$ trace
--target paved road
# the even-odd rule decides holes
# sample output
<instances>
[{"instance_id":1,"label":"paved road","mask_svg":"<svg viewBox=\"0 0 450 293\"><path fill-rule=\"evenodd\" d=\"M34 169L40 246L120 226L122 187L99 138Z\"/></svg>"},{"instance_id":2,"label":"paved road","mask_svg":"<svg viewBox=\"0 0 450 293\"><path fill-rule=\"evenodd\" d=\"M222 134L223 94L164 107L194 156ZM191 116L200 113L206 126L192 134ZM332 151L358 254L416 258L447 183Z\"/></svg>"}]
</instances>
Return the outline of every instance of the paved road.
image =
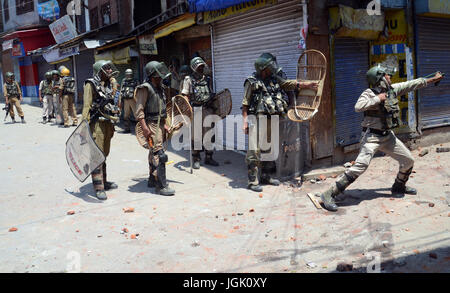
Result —
<instances>
[{"instance_id":1,"label":"paved road","mask_svg":"<svg viewBox=\"0 0 450 293\"><path fill-rule=\"evenodd\" d=\"M376 157L368 171L349 188L338 213L317 210L306 196L306 192L313 192L326 189L335 179L329 178L320 184L305 183L300 187L290 181L278 187L267 186L261 194L246 190L246 171L242 155L227 150L216 155L221 167L202 168L191 175L188 168L187 152L169 152L168 178L177 195L173 197L165 197L153 194L147 187L147 152L139 146L133 135L116 132L112 141L112 149L107 161L110 180L117 182L120 188L108 193L109 199L101 203L94 197L90 179L80 184L69 171L64 156L65 141L73 130L40 123L41 108L23 105L28 124L0 124L0 272L299 272L334 272L339 262L353 263L354 271L365 272L369 263L376 263L379 256L382 272L450 272L450 244L449 221L450 186L449 173L450 153L436 153L435 147L430 147L430 153L422 158L418 158L418 151L412 152L417 161L410 183L419 189L419 195L397 199L390 198L389 189L395 177L398 164L388 157ZM124 213L123 208L134 207L134 213ZM18 231L8 232L11 227L16 227ZM122 228L127 228L129 232L121 234ZM75 215L67 215L67 211L74 211ZM140 234L133 240L132 234Z\"/></svg>"}]
</instances>

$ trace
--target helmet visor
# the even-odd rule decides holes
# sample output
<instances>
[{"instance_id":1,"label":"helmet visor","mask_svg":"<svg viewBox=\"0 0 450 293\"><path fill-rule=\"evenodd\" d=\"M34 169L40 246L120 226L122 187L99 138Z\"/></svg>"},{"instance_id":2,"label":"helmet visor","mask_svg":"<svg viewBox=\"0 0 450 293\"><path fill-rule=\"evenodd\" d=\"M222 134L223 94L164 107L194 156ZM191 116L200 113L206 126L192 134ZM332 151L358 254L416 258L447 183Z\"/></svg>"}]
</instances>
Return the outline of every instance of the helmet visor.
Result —
<instances>
[{"instance_id":1,"label":"helmet visor","mask_svg":"<svg viewBox=\"0 0 450 293\"><path fill-rule=\"evenodd\" d=\"M162 62L157 66L155 68L155 72L162 80L167 79L172 76L168 69L166 65Z\"/></svg>"},{"instance_id":2,"label":"helmet visor","mask_svg":"<svg viewBox=\"0 0 450 293\"><path fill-rule=\"evenodd\" d=\"M273 61L270 61L267 67L273 75L280 75L282 71L282 69L278 64L276 60L271 60Z\"/></svg>"},{"instance_id":3,"label":"helmet visor","mask_svg":"<svg viewBox=\"0 0 450 293\"><path fill-rule=\"evenodd\" d=\"M105 72L104 73L108 78L115 77L119 74L119 72L113 62L107 62L101 67L101 71Z\"/></svg>"}]
</instances>

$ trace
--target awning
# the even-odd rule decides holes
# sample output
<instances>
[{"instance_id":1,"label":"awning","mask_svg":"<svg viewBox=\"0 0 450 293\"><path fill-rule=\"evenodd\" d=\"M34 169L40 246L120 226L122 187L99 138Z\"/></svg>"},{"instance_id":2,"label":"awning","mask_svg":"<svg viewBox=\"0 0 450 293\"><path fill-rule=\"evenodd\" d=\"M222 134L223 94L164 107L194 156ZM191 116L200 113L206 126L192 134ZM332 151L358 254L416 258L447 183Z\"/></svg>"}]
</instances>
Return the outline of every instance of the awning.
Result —
<instances>
[{"instance_id":1,"label":"awning","mask_svg":"<svg viewBox=\"0 0 450 293\"><path fill-rule=\"evenodd\" d=\"M41 28L37 29L33 29L17 31L10 33L2 37L3 41L13 40L15 39L22 43L25 55L29 52L40 48L55 44L53 36L48 28Z\"/></svg>"},{"instance_id":2,"label":"awning","mask_svg":"<svg viewBox=\"0 0 450 293\"><path fill-rule=\"evenodd\" d=\"M178 17L162 26L156 29L155 28L155 33L154 38L157 39L168 35L176 31L178 31L191 26L195 24L196 23L195 18L195 14L184 14L179 17Z\"/></svg>"},{"instance_id":3,"label":"awning","mask_svg":"<svg viewBox=\"0 0 450 293\"><path fill-rule=\"evenodd\" d=\"M248 2L264 2L264 0L188 0L189 4L189 9L191 13L196 13L200 12L207 11L217 10L229 7L235 5Z\"/></svg>"},{"instance_id":4,"label":"awning","mask_svg":"<svg viewBox=\"0 0 450 293\"><path fill-rule=\"evenodd\" d=\"M79 53L79 46L77 45L75 46L74 46L62 49L56 48L50 50L50 51L43 53L43 56L46 61L47 62L51 64L55 63L63 62L61 61L69 58L69 57L80 54Z\"/></svg>"},{"instance_id":5,"label":"awning","mask_svg":"<svg viewBox=\"0 0 450 293\"><path fill-rule=\"evenodd\" d=\"M126 64L130 63L131 59L131 57L135 57L139 54L134 50L129 47L125 47L125 48L114 50L110 50L97 54L94 55L94 57L96 62L100 60L109 60L116 64Z\"/></svg>"}]
</instances>

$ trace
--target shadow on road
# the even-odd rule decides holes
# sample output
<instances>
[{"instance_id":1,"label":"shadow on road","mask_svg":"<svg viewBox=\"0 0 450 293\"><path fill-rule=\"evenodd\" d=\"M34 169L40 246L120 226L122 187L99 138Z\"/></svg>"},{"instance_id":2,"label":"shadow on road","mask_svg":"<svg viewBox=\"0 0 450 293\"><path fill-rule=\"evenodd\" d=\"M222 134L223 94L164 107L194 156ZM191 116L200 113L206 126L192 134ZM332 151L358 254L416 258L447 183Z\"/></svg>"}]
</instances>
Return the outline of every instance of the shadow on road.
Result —
<instances>
[{"instance_id":1,"label":"shadow on road","mask_svg":"<svg viewBox=\"0 0 450 293\"><path fill-rule=\"evenodd\" d=\"M81 187L79 192L75 192L69 191L66 189L64 190L68 193L87 202L92 203L100 203L104 201L99 200L95 197L93 188L91 183L88 183Z\"/></svg>"},{"instance_id":2,"label":"shadow on road","mask_svg":"<svg viewBox=\"0 0 450 293\"><path fill-rule=\"evenodd\" d=\"M346 190L344 194L339 195L336 202L339 207L354 206L359 205L361 202L373 200L379 198L401 198L405 195L397 196L393 196L391 193L390 188L379 188L377 189L370 189L364 190L358 189L350 190Z\"/></svg>"}]
</instances>

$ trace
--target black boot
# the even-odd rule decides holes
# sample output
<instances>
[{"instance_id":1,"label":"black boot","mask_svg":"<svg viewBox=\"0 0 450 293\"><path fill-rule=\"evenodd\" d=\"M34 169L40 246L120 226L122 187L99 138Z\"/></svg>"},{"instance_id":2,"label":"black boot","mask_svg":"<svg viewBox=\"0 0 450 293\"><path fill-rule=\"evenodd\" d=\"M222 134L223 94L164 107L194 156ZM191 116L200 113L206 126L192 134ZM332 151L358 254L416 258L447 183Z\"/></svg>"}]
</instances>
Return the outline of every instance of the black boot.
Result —
<instances>
[{"instance_id":1,"label":"black boot","mask_svg":"<svg viewBox=\"0 0 450 293\"><path fill-rule=\"evenodd\" d=\"M156 155L160 156L159 157L159 164L157 167L156 185L155 192L158 194L166 196L171 196L175 194L175 190L169 188L166 179L166 170L165 165L168 160L167 156L163 151L159 151Z\"/></svg>"},{"instance_id":2,"label":"black boot","mask_svg":"<svg viewBox=\"0 0 450 293\"><path fill-rule=\"evenodd\" d=\"M117 189L118 187L118 185L113 182L108 182L107 179L106 167L106 163L103 163L102 167L103 175L104 189L106 190Z\"/></svg>"},{"instance_id":3,"label":"black boot","mask_svg":"<svg viewBox=\"0 0 450 293\"><path fill-rule=\"evenodd\" d=\"M205 161L204 161L206 165L217 166L219 166L219 163L212 158L212 154L208 154L208 152L205 157Z\"/></svg>"},{"instance_id":4,"label":"black boot","mask_svg":"<svg viewBox=\"0 0 450 293\"><path fill-rule=\"evenodd\" d=\"M405 184L396 180L391 189L391 191L392 195L396 196L400 196L406 194L412 195L416 195L417 194L417 190L414 188L406 186Z\"/></svg>"},{"instance_id":5,"label":"black boot","mask_svg":"<svg viewBox=\"0 0 450 293\"><path fill-rule=\"evenodd\" d=\"M279 186L281 184L279 180L271 178L270 175L266 174L261 174L261 182L262 184L266 184L275 186Z\"/></svg>"},{"instance_id":6,"label":"black boot","mask_svg":"<svg viewBox=\"0 0 450 293\"><path fill-rule=\"evenodd\" d=\"M261 192L263 191L263 187L260 185L248 185L248 187L247 188L253 191L257 192Z\"/></svg>"},{"instance_id":7,"label":"black boot","mask_svg":"<svg viewBox=\"0 0 450 293\"><path fill-rule=\"evenodd\" d=\"M335 201L335 197L344 191L356 178L352 178L351 176L344 173L339 178L333 186L326 191L321 194L320 196L322 201L325 208L326 209L333 212L338 210L338 206L337 206Z\"/></svg>"},{"instance_id":8,"label":"black boot","mask_svg":"<svg viewBox=\"0 0 450 293\"><path fill-rule=\"evenodd\" d=\"M47 123L47 119L44 115L43 120L43 124L46 124Z\"/></svg>"},{"instance_id":9,"label":"black boot","mask_svg":"<svg viewBox=\"0 0 450 293\"><path fill-rule=\"evenodd\" d=\"M24 124L26 123L26 120L25 122L24 117L21 117L21 123Z\"/></svg>"}]
</instances>

